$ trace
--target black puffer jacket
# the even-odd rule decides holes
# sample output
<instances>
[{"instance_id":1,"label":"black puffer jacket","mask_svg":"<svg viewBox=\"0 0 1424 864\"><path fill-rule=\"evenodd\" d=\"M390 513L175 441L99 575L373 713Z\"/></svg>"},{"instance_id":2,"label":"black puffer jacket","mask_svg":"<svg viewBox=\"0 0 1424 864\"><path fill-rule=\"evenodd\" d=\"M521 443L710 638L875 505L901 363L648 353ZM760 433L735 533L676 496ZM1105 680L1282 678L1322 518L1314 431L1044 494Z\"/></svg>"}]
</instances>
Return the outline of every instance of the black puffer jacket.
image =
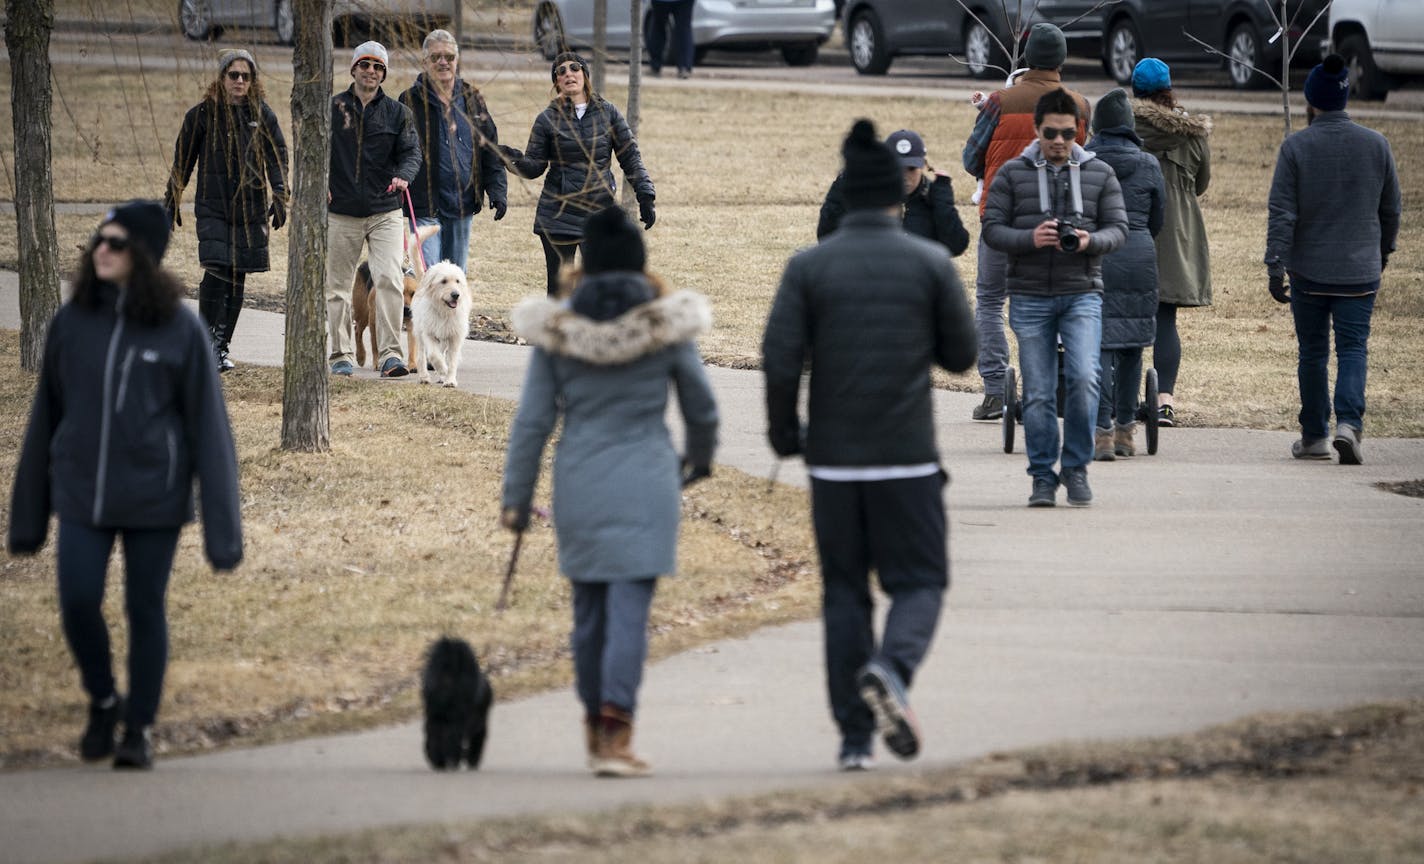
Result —
<instances>
[{"instance_id":1,"label":"black puffer jacket","mask_svg":"<svg viewBox=\"0 0 1424 864\"><path fill-rule=\"evenodd\" d=\"M1083 213L1075 216L1071 193L1071 178L1069 165L1056 172L1048 170L1048 208L1041 203L1037 163L1040 158L1039 144L1035 141L1018 157L1003 164L986 193L986 203L982 219L982 236L987 246L1007 254L1006 288L1009 293L1050 296L1102 291L1101 257L1117 249L1126 241L1127 223L1120 186L1112 168L1078 145L1073 145L1070 159L1080 163L1080 184ZM1047 218L1075 218L1079 227L1091 234L1085 249L1069 253L1055 247L1036 248L1033 237L1036 227Z\"/></svg>"},{"instance_id":2,"label":"black puffer jacket","mask_svg":"<svg viewBox=\"0 0 1424 864\"><path fill-rule=\"evenodd\" d=\"M977 348L973 319L958 275L944 247L905 232L892 216L866 209L849 212L836 232L819 245L795 254L786 266L766 328L762 345L770 441L778 455L792 455L801 451L797 396L804 363L810 359L809 419L804 461L817 466L884 466L938 462L932 408L930 371L934 364L955 372L966 371L976 360Z\"/></svg>"},{"instance_id":3,"label":"black puffer jacket","mask_svg":"<svg viewBox=\"0 0 1424 864\"><path fill-rule=\"evenodd\" d=\"M216 271L263 272L269 269L267 216L270 202L268 192L286 202L288 151L275 114L264 101L255 114L248 101L234 106L207 98L187 112L175 144L172 176L179 192L186 186L196 167L197 175L194 201L199 260L202 267Z\"/></svg>"},{"instance_id":4,"label":"black puffer jacket","mask_svg":"<svg viewBox=\"0 0 1424 864\"><path fill-rule=\"evenodd\" d=\"M412 182L421 166L421 151L410 109L378 90L371 102L363 107L353 87L332 97L332 129L329 180L331 199L328 210L344 216L364 217L388 212L404 206L404 194L387 190L393 177Z\"/></svg>"},{"instance_id":5,"label":"black puffer jacket","mask_svg":"<svg viewBox=\"0 0 1424 864\"><path fill-rule=\"evenodd\" d=\"M1113 168L1120 184L1128 221L1127 239L1123 246L1103 258L1102 268L1104 288L1101 347L1107 350L1151 346L1155 339L1155 317L1158 300L1157 255L1154 239L1163 225L1166 192L1159 161L1141 148L1141 139L1126 126L1101 130L1087 146L1098 158Z\"/></svg>"},{"instance_id":6,"label":"black puffer jacket","mask_svg":"<svg viewBox=\"0 0 1424 864\"><path fill-rule=\"evenodd\" d=\"M235 449L207 328L184 306L165 323L145 326L119 314L120 288L102 285L100 303L95 309L66 302L51 322L34 403L16 471L8 539L10 552L31 553L44 544L51 512L63 520L104 528L165 528L180 526L194 517L193 479L200 485L206 555L217 569L232 569L242 560L242 540Z\"/></svg>"},{"instance_id":7,"label":"black puffer jacket","mask_svg":"<svg viewBox=\"0 0 1424 864\"><path fill-rule=\"evenodd\" d=\"M438 217L441 186L453 182L441 174L442 154L449 141L443 128L444 110L438 96L426 81L424 75L420 75L413 86L401 94L400 101L410 109L424 157L410 189L413 204L419 217ZM471 169L473 206L465 215L479 213L486 195L490 201L507 202L506 171L498 149L498 130L480 90L456 79L452 107L461 111L475 133L475 144Z\"/></svg>"},{"instance_id":8,"label":"black puffer jacket","mask_svg":"<svg viewBox=\"0 0 1424 864\"><path fill-rule=\"evenodd\" d=\"M615 157L640 201L655 199L655 188L641 160L638 146L625 119L613 104L595 95L580 120L571 102L559 97L536 117L524 154L516 154L513 163L518 173L529 180L547 172L535 216L534 233L551 236L582 237L585 220L593 213L615 204L617 184L611 166Z\"/></svg>"},{"instance_id":9,"label":"black puffer jacket","mask_svg":"<svg viewBox=\"0 0 1424 864\"><path fill-rule=\"evenodd\" d=\"M938 175L932 183L926 176L904 202L902 223L905 230L943 245L956 257L965 252L970 239L955 206L951 182L948 176ZM829 189L821 208L817 229L817 239L821 240L838 228L847 210L841 186L843 177L839 174Z\"/></svg>"}]
</instances>

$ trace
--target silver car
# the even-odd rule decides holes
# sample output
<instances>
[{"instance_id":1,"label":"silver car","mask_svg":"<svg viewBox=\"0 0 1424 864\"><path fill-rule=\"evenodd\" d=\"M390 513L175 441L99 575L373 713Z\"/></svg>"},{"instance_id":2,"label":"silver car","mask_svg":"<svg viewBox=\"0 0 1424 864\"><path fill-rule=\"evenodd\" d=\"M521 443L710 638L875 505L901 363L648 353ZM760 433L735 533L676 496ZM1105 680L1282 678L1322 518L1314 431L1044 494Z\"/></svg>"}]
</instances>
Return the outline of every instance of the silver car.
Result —
<instances>
[{"instance_id":1,"label":"silver car","mask_svg":"<svg viewBox=\"0 0 1424 864\"><path fill-rule=\"evenodd\" d=\"M698 63L710 48L757 50L779 48L786 63L797 67L815 63L820 46L828 39L836 23L836 0L696 0L693 16L693 37ZM538 0L533 16L533 37L545 59L553 59L560 50L586 48L593 44L593 0ZM628 51L630 43L630 4L625 0L607 0L607 44L610 50ZM649 26L651 0L643 0L645 39Z\"/></svg>"},{"instance_id":2,"label":"silver car","mask_svg":"<svg viewBox=\"0 0 1424 864\"><path fill-rule=\"evenodd\" d=\"M275 29L278 42L291 45L295 38L294 0L178 0L179 23L183 32L189 39L202 40L220 35L224 28ZM449 24L452 6L449 0L383 0L379 3L368 0L333 0L333 20L339 28L358 21L368 25L376 22L412 25L422 33Z\"/></svg>"}]
</instances>

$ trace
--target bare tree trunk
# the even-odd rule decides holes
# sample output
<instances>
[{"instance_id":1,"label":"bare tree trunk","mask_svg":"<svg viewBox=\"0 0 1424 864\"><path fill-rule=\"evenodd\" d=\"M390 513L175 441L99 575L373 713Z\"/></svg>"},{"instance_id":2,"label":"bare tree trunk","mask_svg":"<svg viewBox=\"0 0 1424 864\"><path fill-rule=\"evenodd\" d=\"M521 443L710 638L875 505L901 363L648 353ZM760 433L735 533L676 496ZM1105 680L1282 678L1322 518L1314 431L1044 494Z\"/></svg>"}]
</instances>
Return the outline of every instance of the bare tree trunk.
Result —
<instances>
[{"instance_id":1,"label":"bare tree trunk","mask_svg":"<svg viewBox=\"0 0 1424 864\"><path fill-rule=\"evenodd\" d=\"M625 114L625 118L635 139L638 133L640 120L641 82L641 62L644 38L642 23L642 0L630 0L630 66L628 76L628 96ZM634 213L635 191L625 178L621 195L621 206Z\"/></svg>"},{"instance_id":2,"label":"bare tree trunk","mask_svg":"<svg viewBox=\"0 0 1424 864\"><path fill-rule=\"evenodd\" d=\"M282 449L321 453L329 449L330 437L325 305L328 179L331 129L332 67L331 0L296 0L294 8L297 36L293 59L294 70L291 103L294 157L285 326Z\"/></svg>"},{"instance_id":3,"label":"bare tree trunk","mask_svg":"<svg viewBox=\"0 0 1424 864\"><path fill-rule=\"evenodd\" d=\"M463 47L464 26L463 17L463 0L450 0L452 7L452 34L456 40L456 44Z\"/></svg>"},{"instance_id":4,"label":"bare tree trunk","mask_svg":"<svg viewBox=\"0 0 1424 864\"><path fill-rule=\"evenodd\" d=\"M59 304L58 255L54 215L51 136L51 68L48 53L53 23L53 0L6 0L5 42L8 49L12 79L11 94L19 269L19 297L21 316L21 368L37 372L42 364L46 329Z\"/></svg>"},{"instance_id":5,"label":"bare tree trunk","mask_svg":"<svg viewBox=\"0 0 1424 864\"><path fill-rule=\"evenodd\" d=\"M1287 0L1281 0L1280 7L1280 17L1282 45L1281 54L1281 86L1283 107L1284 125L1283 140L1291 134L1292 130L1291 111L1289 98L1290 86L1290 72L1291 50L1287 12Z\"/></svg>"},{"instance_id":6,"label":"bare tree trunk","mask_svg":"<svg viewBox=\"0 0 1424 864\"><path fill-rule=\"evenodd\" d=\"M593 53L591 73L591 86L595 93L602 93L604 89L607 51L607 0L594 0L593 15L594 37Z\"/></svg>"}]
</instances>

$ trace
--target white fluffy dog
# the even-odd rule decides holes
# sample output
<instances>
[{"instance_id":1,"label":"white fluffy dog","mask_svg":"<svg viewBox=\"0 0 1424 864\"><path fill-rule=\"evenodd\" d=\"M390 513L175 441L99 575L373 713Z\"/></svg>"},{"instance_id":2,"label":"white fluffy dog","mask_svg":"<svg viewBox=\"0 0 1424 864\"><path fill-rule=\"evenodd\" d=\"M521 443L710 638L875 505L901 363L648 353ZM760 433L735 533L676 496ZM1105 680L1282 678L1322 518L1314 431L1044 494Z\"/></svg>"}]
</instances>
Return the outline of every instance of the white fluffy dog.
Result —
<instances>
[{"instance_id":1,"label":"white fluffy dog","mask_svg":"<svg viewBox=\"0 0 1424 864\"><path fill-rule=\"evenodd\" d=\"M419 345L421 360L417 365L420 383L430 383L430 373L427 364L432 365L443 386L455 387L463 343L469 333L472 302L464 270L446 260L424 269L417 260L415 266L420 282L411 304L412 324Z\"/></svg>"}]
</instances>

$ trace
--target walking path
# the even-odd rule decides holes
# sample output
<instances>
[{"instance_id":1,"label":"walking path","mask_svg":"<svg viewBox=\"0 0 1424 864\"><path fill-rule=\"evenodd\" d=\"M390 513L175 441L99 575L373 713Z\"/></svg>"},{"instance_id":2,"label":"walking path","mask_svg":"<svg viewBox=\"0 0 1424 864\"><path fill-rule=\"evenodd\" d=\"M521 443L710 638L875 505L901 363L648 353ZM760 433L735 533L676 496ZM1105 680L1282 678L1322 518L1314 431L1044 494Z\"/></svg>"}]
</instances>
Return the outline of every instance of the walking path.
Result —
<instances>
[{"instance_id":1,"label":"walking path","mask_svg":"<svg viewBox=\"0 0 1424 864\"><path fill-rule=\"evenodd\" d=\"M1374 482L1424 478L1424 440L1368 440L1361 468L1292 461L1289 433L1216 429L1164 429L1160 453L1090 469L1096 502L1088 509L1028 510L1024 455L1001 452L999 425L967 421L976 396L937 392L939 438L954 479L948 491L953 589L933 652L911 693L927 737L920 765L941 765L998 750L1067 739L1104 739L1180 733L1257 711L1319 709L1424 695L1424 501L1379 491ZM577 702L564 691L496 705L484 767L477 773L435 774L422 761L418 724L186 758L162 758L152 774L134 776L81 766L0 775L0 860L22 862L149 854L198 844L351 831L385 825L576 811L695 800L854 780L832 771L837 742L823 694L819 623L806 621L711 645L652 665L644 686L637 742L658 773L644 781L607 782L585 776ZM724 422L718 462L760 476L769 474L759 373L711 368ZM466 342L461 389L502 398L516 397L528 348ZM249 309L232 346L238 363L280 364L283 318ZM0 272L0 327L18 327L17 276ZM804 485L800 463L787 462L778 480ZM883 770L906 770L886 756ZM381 386L420 386L409 378Z\"/></svg>"}]
</instances>

